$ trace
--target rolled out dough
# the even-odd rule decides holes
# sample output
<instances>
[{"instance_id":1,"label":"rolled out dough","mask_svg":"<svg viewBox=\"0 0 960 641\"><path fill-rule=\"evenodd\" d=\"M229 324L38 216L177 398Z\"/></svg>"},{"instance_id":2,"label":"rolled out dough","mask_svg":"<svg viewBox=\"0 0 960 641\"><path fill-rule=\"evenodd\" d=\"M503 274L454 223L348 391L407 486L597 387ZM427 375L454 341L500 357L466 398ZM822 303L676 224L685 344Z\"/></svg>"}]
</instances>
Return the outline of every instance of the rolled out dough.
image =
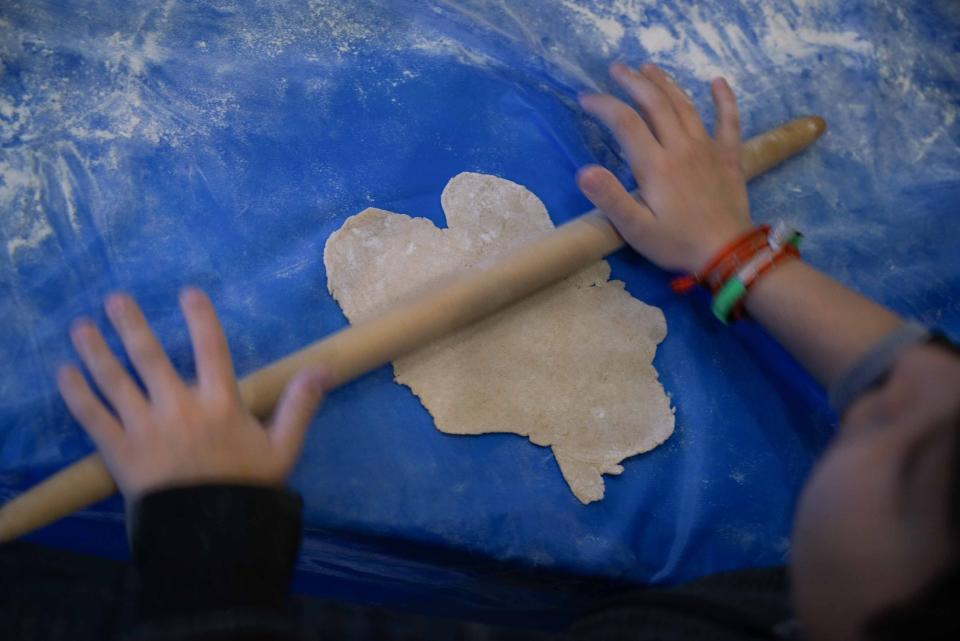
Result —
<instances>
[{"instance_id":1,"label":"rolled out dough","mask_svg":"<svg viewBox=\"0 0 960 641\"><path fill-rule=\"evenodd\" d=\"M433 417L439 431L462 435L507 432L526 436L537 445L551 447L561 471L574 494L583 504L602 499L604 492L603 474L621 474L623 459L651 449L665 441L675 428L673 411L652 362L657 346L667 334L663 312L630 296L621 281L609 281L610 266L602 260L550 288L495 315L394 362L395 381L410 387ZM554 228L545 207L535 195L518 184L490 175L463 172L449 181L440 198L449 228L441 230L428 220L371 208L351 217L327 240L324 257L329 289L351 322L362 320L446 274L471 267Z\"/></svg>"}]
</instances>

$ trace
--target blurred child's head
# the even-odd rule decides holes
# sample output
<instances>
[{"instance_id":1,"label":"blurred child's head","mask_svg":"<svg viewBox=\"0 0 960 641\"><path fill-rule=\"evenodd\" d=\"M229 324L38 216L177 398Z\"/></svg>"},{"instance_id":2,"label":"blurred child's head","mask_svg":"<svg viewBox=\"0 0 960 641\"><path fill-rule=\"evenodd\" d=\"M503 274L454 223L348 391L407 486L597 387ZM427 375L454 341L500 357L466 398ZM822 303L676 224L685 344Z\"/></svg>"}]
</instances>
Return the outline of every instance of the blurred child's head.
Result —
<instances>
[{"instance_id":1,"label":"blurred child's head","mask_svg":"<svg viewBox=\"0 0 960 641\"><path fill-rule=\"evenodd\" d=\"M960 638L960 438L960 356L954 346L932 343L913 346L901 355L882 384L859 398L845 413L840 434L815 468L799 504L794 533L791 571L794 597L800 621L812 641ZM935 636L934 631L942 629L945 636Z\"/></svg>"}]
</instances>

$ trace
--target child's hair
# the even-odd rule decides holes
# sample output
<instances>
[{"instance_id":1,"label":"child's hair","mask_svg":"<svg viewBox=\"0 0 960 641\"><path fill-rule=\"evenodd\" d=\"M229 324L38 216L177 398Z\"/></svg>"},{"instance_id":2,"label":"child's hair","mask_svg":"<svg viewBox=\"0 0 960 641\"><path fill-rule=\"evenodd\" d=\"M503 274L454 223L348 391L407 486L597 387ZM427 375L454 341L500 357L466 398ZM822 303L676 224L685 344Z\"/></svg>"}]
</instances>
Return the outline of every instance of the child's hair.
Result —
<instances>
[{"instance_id":1,"label":"child's hair","mask_svg":"<svg viewBox=\"0 0 960 641\"><path fill-rule=\"evenodd\" d=\"M864 627L865 638L875 641L900 641L904 640L929 641L955 641L960 639L960 414L954 418L954 454L950 464L951 487L948 497L948 521L954 545L952 563L938 574L915 596L902 603L886 608L869 620ZM960 348L942 335L936 335L931 342L943 347L960 359Z\"/></svg>"}]
</instances>

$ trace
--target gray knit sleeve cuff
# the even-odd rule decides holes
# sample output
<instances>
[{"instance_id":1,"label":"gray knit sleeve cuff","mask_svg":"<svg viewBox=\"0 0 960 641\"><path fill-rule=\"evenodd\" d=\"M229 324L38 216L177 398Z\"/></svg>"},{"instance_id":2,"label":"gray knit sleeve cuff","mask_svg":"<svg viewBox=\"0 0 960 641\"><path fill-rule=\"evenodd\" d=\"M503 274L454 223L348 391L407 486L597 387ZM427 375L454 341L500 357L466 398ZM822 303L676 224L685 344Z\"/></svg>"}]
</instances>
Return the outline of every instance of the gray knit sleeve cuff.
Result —
<instances>
[{"instance_id":1,"label":"gray knit sleeve cuff","mask_svg":"<svg viewBox=\"0 0 960 641\"><path fill-rule=\"evenodd\" d=\"M903 325L889 334L855 364L829 391L830 404L841 417L852 402L869 389L880 382L903 350L919 342L927 341L930 337L930 331L913 321Z\"/></svg>"}]
</instances>

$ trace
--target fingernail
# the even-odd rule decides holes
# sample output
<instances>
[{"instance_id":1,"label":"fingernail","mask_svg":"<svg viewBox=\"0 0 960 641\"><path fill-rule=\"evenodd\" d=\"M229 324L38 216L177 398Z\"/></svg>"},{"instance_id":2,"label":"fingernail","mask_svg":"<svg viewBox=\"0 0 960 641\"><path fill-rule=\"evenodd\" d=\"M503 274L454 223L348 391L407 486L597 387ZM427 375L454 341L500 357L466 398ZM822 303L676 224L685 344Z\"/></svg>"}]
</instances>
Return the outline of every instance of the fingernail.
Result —
<instances>
[{"instance_id":1,"label":"fingernail","mask_svg":"<svg viewBox=\"0 0 960 641\"><path fill-rule=\"evenodd\" d=\"M119 293L114 293L109 295L105 301L105 308L108 314L112 316L121 316L125 310L125 297Z\"/></svg>"},{"instance_id":2,"label":"fingernail","mask_svg":"<svg viewBox=\"0 0 960 641\"><path fill-rule=\"evenodd\" d=\"M186 286L180 290L179 296L182 303L189 306L195 305L199 300L200 295L200 290L193 286Z\"/></svg>"},{"instance_id":3,"label":"fingernail","mask_svg":"<svg viewBox=\"0 0 960 641\"><path fill-rule=\"evenodd\" d=\"M585 174L588 170L590 166L588 165L578 169L576 175L576 181L582 190L586 192L593 192L593 186L589 179L585 178Z\"/></svg>"},{"instance_id":4,"label":"fingernail","mask_svg":"<svg viewBox=\"0 0 960 641\"><path fill-rule=\"evenodd\" d=\"M78 336L88 331L93 322L88 317L79 317L73 320L70 327L70 333Z\"/></svg>"},{"instance_id":5,"label":"fingernail","mask_svg":"<svg viewBox=\"0 0 960 641\"><path fill-rule=\"evenodd\" d=\"M588 177L580 182L579 185L585 195L591 198L596 198L602 195L603 189L601 181L591 177Z\"/></svg>"}]
</instances>

